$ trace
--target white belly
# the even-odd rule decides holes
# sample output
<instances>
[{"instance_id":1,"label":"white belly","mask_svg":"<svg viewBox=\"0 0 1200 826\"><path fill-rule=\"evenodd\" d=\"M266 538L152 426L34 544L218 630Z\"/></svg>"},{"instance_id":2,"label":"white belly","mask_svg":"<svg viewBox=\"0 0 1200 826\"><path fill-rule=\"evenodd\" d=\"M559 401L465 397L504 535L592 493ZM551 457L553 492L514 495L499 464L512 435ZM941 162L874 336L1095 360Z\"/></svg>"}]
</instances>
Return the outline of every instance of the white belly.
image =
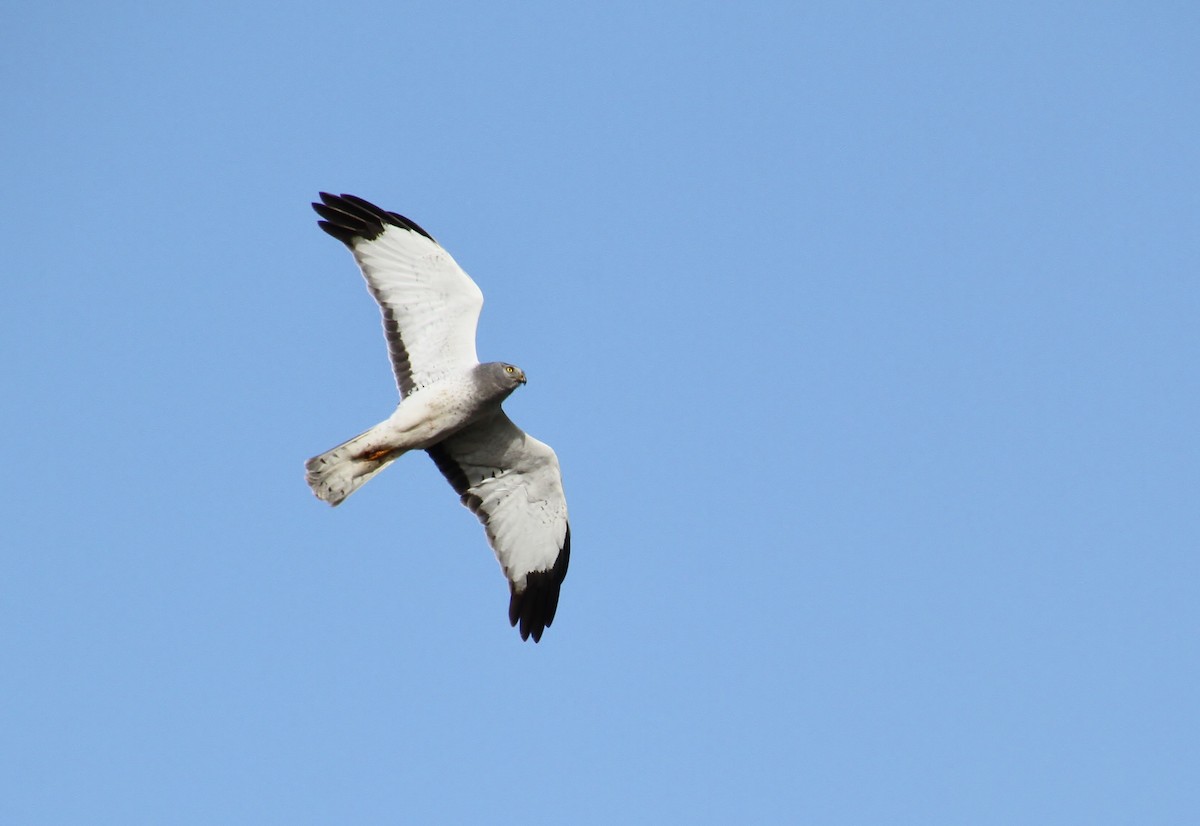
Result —
<instances>
[{"instance_id":1,"label":"white belly","mask_svg":"<svg viewBox=\"0 0 1200 826\"><path fill-rule=\"evenodd\" d=\"M460 382L444 381L434 386L418 390L406 397L383 425L386 437L397 448L407 450L428 448L456 432L471 421L481 412L478 404L470 401L470 389Z\"/></svg>"}]
</instances>

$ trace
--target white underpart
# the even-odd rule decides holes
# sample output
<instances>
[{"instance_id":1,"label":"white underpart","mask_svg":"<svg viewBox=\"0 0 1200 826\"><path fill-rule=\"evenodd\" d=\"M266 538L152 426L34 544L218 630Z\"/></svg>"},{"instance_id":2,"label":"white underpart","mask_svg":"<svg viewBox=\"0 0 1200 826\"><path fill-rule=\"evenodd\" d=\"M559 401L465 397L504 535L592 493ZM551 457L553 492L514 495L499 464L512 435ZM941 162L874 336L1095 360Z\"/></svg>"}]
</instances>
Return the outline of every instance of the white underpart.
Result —
<instances>
[{"instance_id":1,"label":"white underpart","mask_svg":"<svg viewBox=\"0 0 1200 826\"><path fill-rule=\"evenodd\" d=\"M308 482L318 497L336 506L389 464L408 451L424 449L439 443L462 428L481 413L479 405L472 401L470 371L445 377L436 384L419 389L403 399L389 418L354 438L308 461L306 465Z\"/></svg>"}]
</instances>

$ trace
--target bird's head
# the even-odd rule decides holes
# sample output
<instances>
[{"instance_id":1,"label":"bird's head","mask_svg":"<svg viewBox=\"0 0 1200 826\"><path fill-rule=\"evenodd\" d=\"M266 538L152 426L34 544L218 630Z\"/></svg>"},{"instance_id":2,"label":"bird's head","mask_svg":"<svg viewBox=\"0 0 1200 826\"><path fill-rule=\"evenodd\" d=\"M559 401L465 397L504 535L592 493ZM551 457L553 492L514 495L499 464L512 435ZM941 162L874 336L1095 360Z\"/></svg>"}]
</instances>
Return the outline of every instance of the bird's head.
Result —
<instances>
[{"instance_id":1,"label":"bird's head","mask_svg":"<svg viewBox=\"0 0 1200 826\"><path fill-rule=\"evenodd\" d=\"M524 371L514 365L503 363L501 365L505 376L515 390L517 385L524 385L527 381Z\"/></svg>"},{"instance_id":2,"label":"bird's head","mask_svg":"<svg viewBox=\"0 0 1200 826\"><path fill-rule=\"evenodd\" d=\"M514 391L517 387L526 383L526 377L524 371L514 365L501 362L493 362L479 366L480 371L484 373L488 382L502 398L506 397Z\"/></svg>"}]
</instances>

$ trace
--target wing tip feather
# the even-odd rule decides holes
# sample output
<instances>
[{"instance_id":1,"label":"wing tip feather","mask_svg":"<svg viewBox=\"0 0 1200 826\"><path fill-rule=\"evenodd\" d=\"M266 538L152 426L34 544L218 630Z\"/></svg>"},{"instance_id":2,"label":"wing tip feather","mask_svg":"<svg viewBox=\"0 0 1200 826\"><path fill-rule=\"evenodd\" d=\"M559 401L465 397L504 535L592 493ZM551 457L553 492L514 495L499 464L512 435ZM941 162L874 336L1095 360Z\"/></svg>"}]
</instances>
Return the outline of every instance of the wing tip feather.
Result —
<instances>
[{"instance_id":1,"label":"wing tip feather","mask_svg":"<svg viewBox=\"0 0 1200 826\"><path fill-rule=\"evenodd\" d=\"M510 625L518 627L522 640L527 640L532 636L535 643L539 642L545 629L551 626L556 614L562 584L565 579L569 565L570 551L570 527L568 522L563 545L551 569L531 572L527 575L525 588L519 593L513 590L510 598L509 615Z\"/></svg>"},{"instance_id":2,"label":"wing tip feather","mask_svg":"<svg viewBox=\"0 0 1200 826\"><path fill-rule=\"evenodd\" d=\"M416 232L437 244L429 233L413 221L397 213L387 211L360 197L345 193L337 195L322 191L318 193L321 202L313 202L312 207L322 219L318 224L322 230L351 247L357 239L373 240L383 234L389 225Z\"/></svg>"}]
</instances>

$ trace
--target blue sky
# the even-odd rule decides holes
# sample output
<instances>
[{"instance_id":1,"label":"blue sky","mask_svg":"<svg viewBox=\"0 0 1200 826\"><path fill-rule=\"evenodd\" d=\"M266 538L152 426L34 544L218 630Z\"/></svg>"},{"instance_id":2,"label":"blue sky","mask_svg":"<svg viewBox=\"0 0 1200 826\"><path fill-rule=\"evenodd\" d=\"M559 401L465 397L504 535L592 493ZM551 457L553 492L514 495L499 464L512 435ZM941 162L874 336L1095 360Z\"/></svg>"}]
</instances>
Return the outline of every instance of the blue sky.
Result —
<instances>
[{"instance_id":1,"label":"blue sky","mask_svg":"<svg viewBox=\"0 0 1200 826\"><path fill-rule=\"evenodd\" d=\"M1200 10L1192 3L728 3L215 4L26 4L3 14L4 300L0 305L6 460L0 526L0 822L17 824L638 823L1195 823L1200 816L1198 417ZM355 193L414 219L437 236L484 290L480 356L519 363L531 379L506 405L516 422L558 450L570 503L574 552L557 619L539 646L523 643L506 622L507 590L478 525L425 457L407 456L335 511L312 498L302 461L387 416L396 400L376 311L346 250L317 229L309 204L319 190Z\"/></svg>"}]
</instances>

